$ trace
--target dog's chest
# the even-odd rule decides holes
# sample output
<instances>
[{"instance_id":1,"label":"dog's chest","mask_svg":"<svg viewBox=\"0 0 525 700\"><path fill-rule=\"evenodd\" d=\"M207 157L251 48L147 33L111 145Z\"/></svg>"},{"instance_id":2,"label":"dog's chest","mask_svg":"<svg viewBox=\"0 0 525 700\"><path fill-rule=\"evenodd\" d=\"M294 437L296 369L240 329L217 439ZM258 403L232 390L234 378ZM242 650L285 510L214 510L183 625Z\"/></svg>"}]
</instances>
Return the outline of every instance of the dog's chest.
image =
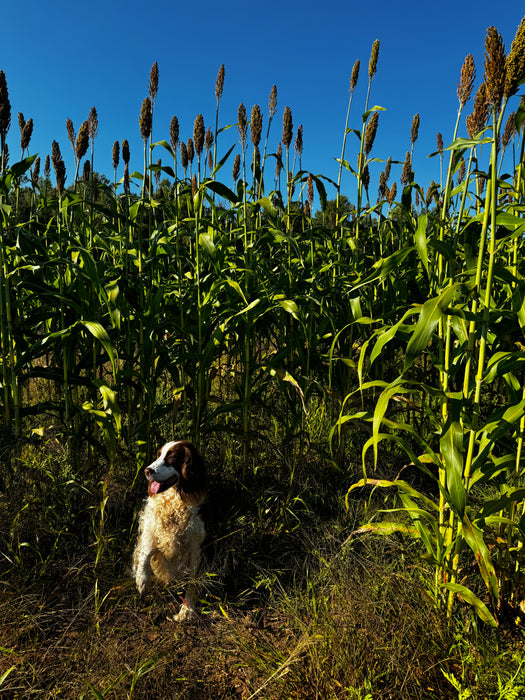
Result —
<instances>
[{"instance_id":1,"label":"dog's chest","mask_svg":"<svg viewBox=\"0 0 525 700\"><path fill-rule=\"evenodd\" d=\"M144 514L144 526L154 533L155 544L158 549L169 555L173 556L177 550L196 544L200 545L205 536L204 525L198 506L183 501L174 488L163 493L150 496L147 502Z\"/></svg>"}]
</instances>

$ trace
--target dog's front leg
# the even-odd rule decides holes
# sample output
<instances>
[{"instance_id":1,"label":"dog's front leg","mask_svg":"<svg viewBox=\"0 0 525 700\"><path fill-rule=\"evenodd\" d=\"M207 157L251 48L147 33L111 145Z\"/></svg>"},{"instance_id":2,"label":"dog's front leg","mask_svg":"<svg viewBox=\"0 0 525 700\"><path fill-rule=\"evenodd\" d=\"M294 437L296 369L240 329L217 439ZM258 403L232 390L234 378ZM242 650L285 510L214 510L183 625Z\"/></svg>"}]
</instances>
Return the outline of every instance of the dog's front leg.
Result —
<instances>
[{"instance_id":1,"label":"dog's front leg","mask_svg":"<svg viewBox=\"0 0 525 700\"><path fill-rule=\"evenodd\" d=\"M152 575L151 562L151 558L154 552L154 542L152 537L148 537L143 531L137 545L134 556L134 571L136 586L140 594L144 593L148 581Z\"/></svg>"}]
</instances>

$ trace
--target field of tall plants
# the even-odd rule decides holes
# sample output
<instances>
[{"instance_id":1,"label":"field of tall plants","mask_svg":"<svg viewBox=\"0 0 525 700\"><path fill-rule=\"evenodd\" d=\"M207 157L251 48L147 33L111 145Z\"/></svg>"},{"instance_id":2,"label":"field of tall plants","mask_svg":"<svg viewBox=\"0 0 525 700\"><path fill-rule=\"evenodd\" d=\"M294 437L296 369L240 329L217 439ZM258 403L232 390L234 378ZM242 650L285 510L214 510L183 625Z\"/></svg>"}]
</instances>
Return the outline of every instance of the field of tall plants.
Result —
<instances>
[{"instance_id":1,"label":"field of tall plants","mask_svg":"<svg viewBox=\"0 0 525 700\"><path fill-rule=\"evenodd\" d=\"M346 698L519 698L525 689L522 649L525 620L525 351L525 100L518 95L525 78L525 18L508 52L496 27L487 28L482 69L468 54L458 75L458 108L450 144L437 134L436 181L423 189L414 179L412 160L420 122L415 114L404 163L373 149L383 110L371 97L380 60L380 41L374 42L366 71L357 60L352 69L337 181L311 173L303 159L302 130L288 106L280 113L275 85L264 110L258 105L224 117L220 107L226 73L221 65L215 85L216 110L208 127L198 113L192 135L180 135L177 116L164 126L154 119L160 72L154 63L137 121L143 143L143 169L131 172L128 140L113 144L113 173L95 170L98 124L95 106L77 131L69 117L49 156L31 153L32 122L19 113L20 154L10 153L6 141L15 128L6 75L0 70L0 546L0 695L7 697ZM209 536L200 578L202 619L189 629L165 622L177 592L160 588L142 598L136 595L128 569L144 487L143 469L158 444L175 437L193 440L207 460L210 474ZM67 172L60 144L66 134L74 155L75 173ZM357 81L368 81L365 105L353 102ZM355 184L345 195L342 174Z\"/></svg>"}]
</instances>

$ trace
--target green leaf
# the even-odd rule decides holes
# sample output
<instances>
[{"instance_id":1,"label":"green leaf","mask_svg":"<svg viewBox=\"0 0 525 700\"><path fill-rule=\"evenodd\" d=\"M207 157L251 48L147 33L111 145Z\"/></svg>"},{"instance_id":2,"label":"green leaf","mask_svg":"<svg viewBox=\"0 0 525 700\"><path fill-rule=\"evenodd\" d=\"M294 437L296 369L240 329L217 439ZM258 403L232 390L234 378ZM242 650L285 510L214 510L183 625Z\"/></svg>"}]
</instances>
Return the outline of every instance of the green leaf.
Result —
<instances>
[{"instance_id":1,"label":"green leaf","mask_svg":"<svg viewBox=\"0 0 525 700\"><path fill-rule=\"evenodd\" d=\"M498 582L490 552L484 540L482 531L472 524L467 515L465 513L462 518L462 534L465 541L473 552L484 582L494 601L498 601L499 593Z\"/></svg>"},{"instance_id":2,"label":"green leaf","mask_svg":"<svg viewBox=\"0 0 525 700\"><path fill-rule=\"evenodd\" d=\"M485 500L481 508L478 512L476 517L476 521L481 521L495 513L500 512L508 508L512 503L521 502L525 502L525 488L510 488L509 490L502 494L497 498L489 500Z\"/></svg>"},{"instance_id":3,"label":"green leaf","mask_svg":"<svg viewBox=\"0 0 525 700\"><path fill-rule=\"evenodd\" d=\"M406 482L402 480L395 479L394 481L382 479L361 479L350 487L348 490L347 495L356 489L366 486L370 486L384 488L390 488L394 487L402 491L411 497L421 501L429 510L439 511L439 506L426 496L415 489Z\"/></svg>"},{"instance_id":4,"label":"green leaf","mask_svg":"<svg viewBox=\"0 0 525 700\"><path fill-rule=\"evenodd\" d=\"M402 393L406 391L401 385L399 378L383 390L376 403L373 418L373 437L374 459L374 464L377 465L378 453L378 437L381 424L390 400L394 395Z\"/></svg>"},{"instance_id":5,"label":"green leaf","mask_svg":"<svg viewBox=\"0 0 525 700\"><path fill-rule=\"evenodd\" d=\"M213 241L208 234L201 233L199 236L199 243L210 259L210 260L215 261L217 258L217 250Z\"/></svg>"},{"instance_id":6,"label":"green leaf","mask_svg":"<svg viewBox=\"0 0 525 700\"><path fill-rule=\"evenodd\" d=\"M468 588L458 583L447 583L445 582L440 584L441 587L451 591L460 597L466 602L473 607L476 613L482 621L494 627L499 625L485 604Z\"/></svg>"},{"instance_id":7,"label":"green leaf","mask_svg":"<svg viewBox=\"0 0 525 700\"><path fill-rule=\"evenodd\" d=\"M278 302L280 306L297 320L299 320L299 309L297 305L293 300L287 299L283 299Z\"/></svg>"},{"instance_id":8,"label":"green leaf","mask_svg":"<svg viewBox=\"0 0 525 700\"><path fill-rule=\"evenodd\" d=\"M378 523L367 523L352 533L350 537L356 534L367 533L371 533L383 535L390 535L395 532L399 532L415 539L419 538L419 534L416 528L399 522L380 522Z\"/></svg>"},{"instance_id":9,"label":"green leaf","mask_svg":"<svg viewBox=\"0 0 525 700\"><path fill-rule=\"evenodd\" d=\"M219 182L214 180L212 180L205 183L208 188L217 194L231 203L234 204L238 203L239 199L235 193L230 189L226 186Z\"/></svg>"},{"instance_id":10,"label":"green leaf","mask_svg":"<svg viewBox=\"0 0 525 700\"><path fill-rule=\"evenodd\" d=\"M459 422L452 422L445 433L440 440L440 447L444 462L446 477L446 483L450 501L450 504L459 517L463 517L466 504L466 494L463 482L463 428Z\"/></svg>"},{"instance_id":11,"label":"green leaf","mask_svg":"<svg viewBox=\"0 0 525 700\"><path fill-rule=\"evenodd\" d=\"M465 149L479 145L485 144L492 143L493 140L490 136L485 138L470 139L464 138L460 138L454 139L456 140L444 149L446 150L452 150Z\"/></svg>"},{"instance_id":12,"label":"green leaf","mask_svg":"<svg viewBox=\"0 0 525 700\"><path fill-rule=\"evenodd\" d=\"M427 236L426 234L428 218L427 214L421 214L418 219L418 225L415 234L416 249L428 275L429 275L429 268L427 244Z\"/></svg>"},{"instance_id":13,"label":"green leaf","mask_svg":"<svg viewBox=\"0 0 525 700\"><path fill-rule=\"evenodd\" d=\"M19 177L25 173L29 169L36 158L36 154L31 156L27 157L21 161L16 163L12 165L9 169L16 177Z\"/></svg>"},{"instance_id":14,"label":"green leaf","mask_svg":"<svg viewBox=\"0 0 525 700\"><path fill-rule=\"evenodd\" d=\"M448 287L438 296L428 300L423 304L418 321L409 341L406 352L404 367L404 372L412 365L414 361L428 346L440 319L445 315L445 311L455 295L459 286L459 282Z\"/></svg>"},{"instance_id":15,"label":"green leaf","mask_svg":"<svg viewBox=\"0 0 525 700\"><path fill-rule=\"evenodd\" d=\"M116 377L117 371L116 356L116 352L113 347L107 332L100 323L91 321L82 321L80 322L102 345L107 353L112 365L114 378Z\"/></svg>"}]
</instances>

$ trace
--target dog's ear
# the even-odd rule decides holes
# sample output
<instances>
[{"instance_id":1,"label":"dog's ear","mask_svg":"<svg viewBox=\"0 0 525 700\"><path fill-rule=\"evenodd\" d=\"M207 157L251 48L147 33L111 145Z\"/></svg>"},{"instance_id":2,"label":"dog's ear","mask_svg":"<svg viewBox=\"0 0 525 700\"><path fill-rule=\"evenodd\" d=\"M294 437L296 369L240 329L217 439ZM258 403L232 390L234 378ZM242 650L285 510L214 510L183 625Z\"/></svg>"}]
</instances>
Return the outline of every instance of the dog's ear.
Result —
<instances>
[{"instance_id":1,"label":"dog's ear","mask_svg":"<svg viewBox=\"0 0 525 700\"><path fill-rule=\"evenodd\" d=\"M206 490L206 476L204 462L197 450L191 443L184 444L184 460L182 466L182 476L185 483L185 489L189 492L198 492Z\"/></svg>"}]
</instances>

